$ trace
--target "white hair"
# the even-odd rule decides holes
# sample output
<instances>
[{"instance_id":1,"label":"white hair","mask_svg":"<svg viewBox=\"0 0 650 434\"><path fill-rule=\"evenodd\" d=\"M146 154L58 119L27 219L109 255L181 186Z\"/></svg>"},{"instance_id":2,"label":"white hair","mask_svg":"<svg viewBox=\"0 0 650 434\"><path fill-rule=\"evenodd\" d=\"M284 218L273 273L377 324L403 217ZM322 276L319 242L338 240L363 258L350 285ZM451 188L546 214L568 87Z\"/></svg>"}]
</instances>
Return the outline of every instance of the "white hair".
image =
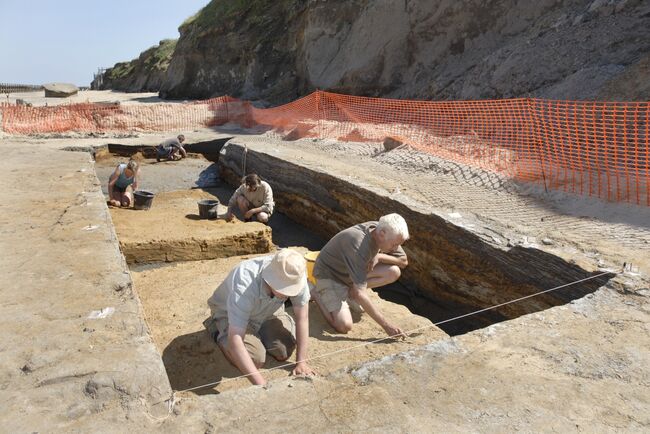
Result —
<instances>
[{"instance_id":1,"label":"white hair","mask_svg":"<svg viewBox=\"0 0 650 434\"><path fill-rule=\"evenodd\" d=\"M393 213L381 217L378 222L376 229L381 229L391 237L395 237L400 236L403 240L407 240L409 238L409 234L407 224L403 217L397 213Z\"/></svg>"}]
</instances>

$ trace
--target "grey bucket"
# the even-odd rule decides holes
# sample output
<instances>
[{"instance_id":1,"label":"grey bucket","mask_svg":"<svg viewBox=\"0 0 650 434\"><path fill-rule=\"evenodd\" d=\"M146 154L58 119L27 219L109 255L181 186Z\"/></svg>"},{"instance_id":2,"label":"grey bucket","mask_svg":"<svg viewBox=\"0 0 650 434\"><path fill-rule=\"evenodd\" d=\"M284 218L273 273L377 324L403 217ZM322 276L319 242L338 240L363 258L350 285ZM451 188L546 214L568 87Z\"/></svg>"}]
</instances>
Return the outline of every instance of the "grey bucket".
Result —
<instances>
[{"instance_id":1,"label":"grey bucket","mask_svg":"<svg viewBox=\"0 0 650 434\"><path fill-rule=\"evenodd\" d=\"M217 218L217 206L219 205L219 201L215 199L203 199L205 200L198 201L199 213L200 218L205 219L213 219Z\"/></svg>"},{"instance_id":2,"label":"grey bucket","mask_svg":"<svg viewBox=\"0 0 650 434\"><path fill-rule=\"evenodd\" d=\"M140 190L134 192L134 209L139 210L148 210L151 206L155 195L151 192Z\"/></svg>"}]
</instances>

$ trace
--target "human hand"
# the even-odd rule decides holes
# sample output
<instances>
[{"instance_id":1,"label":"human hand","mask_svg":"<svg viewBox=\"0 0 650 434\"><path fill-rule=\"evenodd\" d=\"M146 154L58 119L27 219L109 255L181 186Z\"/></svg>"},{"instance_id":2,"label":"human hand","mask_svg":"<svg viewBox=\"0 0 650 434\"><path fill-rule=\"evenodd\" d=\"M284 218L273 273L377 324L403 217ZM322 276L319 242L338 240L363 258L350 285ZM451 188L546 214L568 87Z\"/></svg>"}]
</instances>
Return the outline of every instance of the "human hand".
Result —
<instances>
[{"instance_id":1,"label":"human hand","mask_svg":"<svg viewBox=\"0 0 650 434\"><path fill-rule=\"evenodd\" d=\"M389 323L383 326L383 327L388 336L393 337L397 339L402 339L406 338L406 335L400 328Z\"/></svg>"},{"instance_id":2,"label":"human hand","mask_svg":"<svg viewBox=\"0 0 650 434\"><path fill-rule=\"evenodd\" d=\"M254 214L253 210L248 210L244 215L245 219L250 219L253 215Z\"/></svg>"},{"instance_id":3,"label":"human hand","mask_svg":"<svg viewBox=\"0 0 650 434\"><path fill-rule=\"evenodd\" d=\"M366 271L368 272L372 271L379 261L379 255L377 254L368 262Z\"/></svg>"},{"instance_id":4,"label":"human hand","mask_svg":"<svg viewBox=\"0 0 650 434\"><path fill-rule=\"evenodd\" d=\"M304 362L298 362L292 371L292 375L297 376L315 376L316 372L311 369L311 367Z\"/></svg>"}]
</instances>

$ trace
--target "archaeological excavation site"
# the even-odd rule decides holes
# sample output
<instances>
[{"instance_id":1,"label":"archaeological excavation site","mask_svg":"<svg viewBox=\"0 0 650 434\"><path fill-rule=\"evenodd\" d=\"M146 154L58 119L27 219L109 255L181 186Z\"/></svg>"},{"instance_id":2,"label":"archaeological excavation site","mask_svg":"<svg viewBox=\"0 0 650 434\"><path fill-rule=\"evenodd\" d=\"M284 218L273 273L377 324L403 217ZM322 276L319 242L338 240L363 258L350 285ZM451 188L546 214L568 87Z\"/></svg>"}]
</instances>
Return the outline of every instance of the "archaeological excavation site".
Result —
<instances>
[{"instance_id":1,"label":"archaeological excavation site","mask_svg":"<svg viewBox=\"0 0 650 434\"><path fill-rule=\"evenodd\" d=\"M472 135L446 136L436 147L447 159L409 143L406 125L397 126L404 134L398 137L368 123L301 119L288 125L286 112L276 121L269 109L256 112L236 101L223 103L232 119L220 117L214 102L207 105L214 127L129 134L41 133L37 136L6 134L2 142L13 146L4 170L22 182L5 194L3 243L12 254L6 258L5 327L10 333L4 349L4 388L15 399L7 401L7 414L24 414L36 429L87 430L102 422L111 431L125 424L140 430L274 429L290 417L294 424L289 429L361 430L385 425L407 430L426 420L441 428L453 420L458 429L480 422L497 429L510 417L513 430L524 415L532 426L545 423L564 406L588 406L593 419L582 421L588 429L604 418L614 427L626 417L643 426L638 409L647 403L648 252L647 204L609 202L564 191L553 183L553 160L545 163L547 188L489 169L518 160L506 147L494 149ZM399 213L408 224L410 238L402 245L409 262L397 282L367 292L374 305L407 334L405 339L392 338L365 312L353 312L353 330L343 335L330 326L314 302L309 303L309 362L317 376L291 376L295 353L285 363L269 357L261 371L269 383L264 387L254 386L228 361L202 323L212 315L206 300L240 262L290 248L301 253L318 252L340 230L391 213ZM273 188L276 209L268 223L226 219L230 197L248 173L256 173ZM146 209L108 205L108 182L116 167L131 160L139 163L139 189L153 193ZM158 161L155 144L180 131L184 132L186 157L177 161ZM138 124L142 110L152 115L164 105L128 103L121 105ZM482 164L454 161L451 151L461 146L472 151ZM201 215L200 202L216 203L214 216ZM580 182L595 192L597 176L582 175ZM3 426L20 431L25 421L4 419ZM578 416L566 416L552 421L559 428ZM195 105L176 105L175 110L198 110ZM4 111L4 121L21 114ZM80 119L101 117L75 113Z\"/></svg>"},{"instance_id":2,"label":"archaeological excavation site","mask_svg":"<svg viewBox=\"0 0 650 434\"><path fill-rule=\"evenodd\" d=\"M469 11L447 3L338 1L211 2L179 27L180 39L163 41L134 60L100 70L90 88L55 96L43 86L0 84L0 140L5 185L0 202L0 292L1 432L378 432L648 432L650 425L650 110L648 80L648 6L642 1L531 5L502 0ZM255 315L279 313L288 312L294 350L279 358ZM287 248L299 254L300 295L269 281L266 273ZM336 244L352 227L397 213L408 227L408 238L375 226L359 244ZM335 251L348 279L362 260L363 285L320 272ZM207 302L227 286L226 317ZM322 307L336 290L351 307L337 310ZM385 270L389 277L371 289L372 274ZM266 358L259 364L253 357L258 340ZM352 319L342 330L338 322L344 310ZM398 266L391 254L404 249ZM607 33L611 43L593 39ZM261 205L250 198L265 193Z\"/></svg>"}]
</instances>

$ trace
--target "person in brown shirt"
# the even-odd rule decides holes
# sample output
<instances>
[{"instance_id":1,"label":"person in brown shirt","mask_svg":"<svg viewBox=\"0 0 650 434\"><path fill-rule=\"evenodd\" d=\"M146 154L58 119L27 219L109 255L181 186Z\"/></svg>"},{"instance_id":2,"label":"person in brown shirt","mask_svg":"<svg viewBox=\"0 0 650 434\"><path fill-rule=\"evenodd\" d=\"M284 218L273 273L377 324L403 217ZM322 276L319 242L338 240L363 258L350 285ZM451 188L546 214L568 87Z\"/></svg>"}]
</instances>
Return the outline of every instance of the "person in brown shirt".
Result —
<instances>
[{"instance_id":1,"label":"person in brown shirt","mask_svg":"<svg viewBox=\"0 0 650 434\"><path fill-rule=\"evenodd\" d=\"M409 237L407 224L399 214L390 214L380 218L378 222L373 221L355 225L336 234L320 252L315 262L313 274L317 281L312 294L329 324L340 333L350 332L353 323L348 300L358 303L385 331L390 336L403 336L403 330L389 322L367 296L366 289L379 287L396 281L401 276L401 270L408 265L407 257L401 246Z\"/></svg>"}]
</instances>

